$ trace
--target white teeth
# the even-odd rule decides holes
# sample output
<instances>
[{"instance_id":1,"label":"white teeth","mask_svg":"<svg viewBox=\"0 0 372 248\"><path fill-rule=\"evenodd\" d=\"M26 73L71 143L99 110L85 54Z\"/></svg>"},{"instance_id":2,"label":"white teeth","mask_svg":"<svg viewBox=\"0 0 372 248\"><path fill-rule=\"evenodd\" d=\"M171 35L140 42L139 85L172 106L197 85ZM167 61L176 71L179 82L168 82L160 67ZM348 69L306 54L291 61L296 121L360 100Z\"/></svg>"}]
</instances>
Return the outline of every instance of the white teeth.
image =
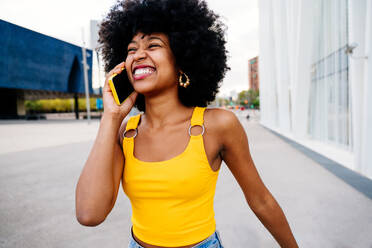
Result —
<instances>
[{"instance_id":1,"label":"white teeth","mask_svg":"<svg viewBox=\"0 0 372 248\"><path fill-rule=\"evenodd\" d=\"M134 71L134 75L150 74L150 73L154 72L154 69L152 68L147 67L145 68L141 68L137 69Z\"/></svg>"}]
</instances>

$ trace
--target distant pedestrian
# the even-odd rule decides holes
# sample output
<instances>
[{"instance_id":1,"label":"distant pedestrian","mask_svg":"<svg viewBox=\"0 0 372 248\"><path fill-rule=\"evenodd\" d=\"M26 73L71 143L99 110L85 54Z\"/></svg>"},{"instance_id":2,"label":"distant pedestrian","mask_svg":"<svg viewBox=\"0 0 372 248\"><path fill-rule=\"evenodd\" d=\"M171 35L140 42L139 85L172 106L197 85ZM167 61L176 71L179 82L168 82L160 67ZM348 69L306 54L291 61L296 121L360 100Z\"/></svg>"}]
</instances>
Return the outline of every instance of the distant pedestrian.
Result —
<instances>
[{"instance_id":1,"label":"distant pedestrian","mask_svg":"<svg viewBox=\"0 0 372 248\"><path fill-rule=\"evenodd\" d=\"M213 207L216 183L222 161L226 163L242 189L249 206L282 247L298 247L281 208L261 180L250 155L247 137L241 124L232 112L223 109L205 108L215 98L219 85L227 71L224 26L217 15L208 9L206 2L201 0L127 0L116 4L101 24L100 37L107 76L103 92L104 111L96 140L79 179L76 190L76 213L78 221L83 225L95 226L103 222L115 204L121 180L125 192L132 204L132 229L129 247L143 248L176 247L223 247L216 226ZM131 84L135 90L123 104L117 106L108 82L112 74L126 73ZM134 105L143 113L123 121Z\"/></svg>"}]
</instances>

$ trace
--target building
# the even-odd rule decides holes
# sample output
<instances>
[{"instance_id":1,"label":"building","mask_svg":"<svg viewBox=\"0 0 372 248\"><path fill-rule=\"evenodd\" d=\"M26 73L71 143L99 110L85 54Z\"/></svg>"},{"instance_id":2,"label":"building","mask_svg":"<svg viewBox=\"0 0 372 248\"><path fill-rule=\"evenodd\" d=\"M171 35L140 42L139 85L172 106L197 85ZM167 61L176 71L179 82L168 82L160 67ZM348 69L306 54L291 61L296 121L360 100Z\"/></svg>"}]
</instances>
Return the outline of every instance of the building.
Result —
<instances>
[{"instance_id":1,"label":"building","mask_svg":"<svg viewBox=\"0 0 372 248\"><path fill-rule=\"evenodd\" d=\"M77 46L21 27L4 21L0 20L0 57L0 118L22 118L26 114L24 105L24 101L28 99L75 97L75 101L77 104L77 97L85 95L84 74L82 62L83 58L82 53L82 48ZM92 51L86 48L88 71L88 87L90 92L93 93L91 72L92 64Z\"/></svg>"},{"instance_id":2,"label":"building","mask_svg":"<svg viewBox=\"0 0 372 248\"><path fill-rule=\"evenodd\" d=\"M259 88L259 69L258 56L249 60L248 66L249 88L250 89L254 90L258 90Z\"/></svg>"},{"instance_id":3,"label":"building","mask_svg":"<svg viewBox=\"0 0 372 248\"><path fill-rule=\"evenodd\" d=\"M302 0L295 1L285 0L259 0L260 20L260 89L261 123L265 126L302 144L349 168L372 179L372 53L372 0L349 1L345 0L334 1L316 0L312 1Z\"/></svg>"}]
</instances>

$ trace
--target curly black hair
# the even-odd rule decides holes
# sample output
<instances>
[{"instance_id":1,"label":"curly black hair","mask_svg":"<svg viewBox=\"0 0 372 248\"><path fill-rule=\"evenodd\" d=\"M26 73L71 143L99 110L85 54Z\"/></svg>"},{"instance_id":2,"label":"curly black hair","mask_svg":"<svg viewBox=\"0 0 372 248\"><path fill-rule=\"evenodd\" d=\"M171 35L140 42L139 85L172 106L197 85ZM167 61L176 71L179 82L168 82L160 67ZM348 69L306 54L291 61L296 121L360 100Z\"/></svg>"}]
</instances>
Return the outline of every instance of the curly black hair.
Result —
<instances>
[{"instance_id":1,"label":"curly black hair","mask_svg":"<svg viewBox=\"0 0 372 248\"><path fill-rule=\"evenodd\" d=\"M219 16L209 9L206 2L201 0L119 0L112 8L100 25L99 38L100 48L105 64L106 73L125 59L127 55L127 46L133 37L139 32L149 34L157 32L167 34L171 49L173 53L178 67L188 75L191 83L187 88L179 87L178 93L180 101L186 106L205 106L210 102L214 100L221 82L229 68L226 63L227 57L225 34L225 25L219 20ZM138 95L135 106L141 111L145 111L144 96Z\"/></svg>"}]
</instances>

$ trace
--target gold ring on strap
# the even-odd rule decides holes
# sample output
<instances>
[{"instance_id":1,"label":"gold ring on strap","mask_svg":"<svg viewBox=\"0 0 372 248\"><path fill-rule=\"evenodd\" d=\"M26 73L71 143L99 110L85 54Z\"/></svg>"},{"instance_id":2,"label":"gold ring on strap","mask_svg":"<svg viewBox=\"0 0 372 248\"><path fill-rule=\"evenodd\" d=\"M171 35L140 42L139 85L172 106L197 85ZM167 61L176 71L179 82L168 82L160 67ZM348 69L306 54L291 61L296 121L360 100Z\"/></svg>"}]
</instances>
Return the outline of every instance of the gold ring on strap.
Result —
<instances>
[{"instance_id":1,"label":"gold ring on strap","mask_svg":"<svg viewBox=\"0 0 372 248\"><path fill-rule=\"evenodd\" d=\"M203 135L205 131L205 129L204 124L200 124L202 125L190 125L189 129L188 130L189 136L194 136L192 135L191 134L191 128L195 126L199 126L202 127L202 131L201 135Z\"/></svg>"},{"instance_id":2,"label":"gold ring on strap","mask_svg":"<svg viewBox=\"0 0 372 248\"><path fill-rule=\"evenodd\" d=\"M137 128L133 129L129 129L124 131L123 136L125 138L135 138L137 136L138 132ZM132 131L130 130L135 130L135 134L131 137L127 137L125 136L128 131Z\"/></svg>"}]
</instances>

